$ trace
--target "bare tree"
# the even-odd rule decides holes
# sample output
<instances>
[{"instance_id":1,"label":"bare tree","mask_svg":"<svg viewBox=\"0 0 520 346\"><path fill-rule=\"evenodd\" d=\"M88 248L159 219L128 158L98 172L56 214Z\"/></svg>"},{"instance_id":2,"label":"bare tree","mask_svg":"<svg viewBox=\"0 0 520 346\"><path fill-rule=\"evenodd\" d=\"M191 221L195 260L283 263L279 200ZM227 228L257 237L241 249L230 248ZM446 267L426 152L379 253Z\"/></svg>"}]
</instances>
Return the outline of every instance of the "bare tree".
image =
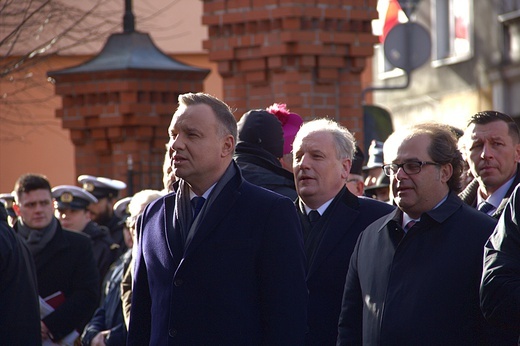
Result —
<instances>
[{"instance_id":1,"label":"bare tree","mask_svg":"<svg viewBox=\"0 0 520 346\"><path fill-rule=\"evenodd\" d=\"M97 52L110 34L122 31L124 0L2 0L0 4L0 124L0 140L19 140L26 135L20 131L10 131L15 126L25 126L25 131L30 132L45 126L56 126L55 119L43 119L30 111L36 103L41 111L55 108L49 102L54 96L53 88L49 87L44 73L50 69L49 58L66 55L89 55ZM154 24L153 19L174 5L177 1L169 1L161 8L154 7L151 1L139 1L139 13L144 14L139 20L140 27L145 28L147 23L150 29Z\"/></svg>"}]
</instances>

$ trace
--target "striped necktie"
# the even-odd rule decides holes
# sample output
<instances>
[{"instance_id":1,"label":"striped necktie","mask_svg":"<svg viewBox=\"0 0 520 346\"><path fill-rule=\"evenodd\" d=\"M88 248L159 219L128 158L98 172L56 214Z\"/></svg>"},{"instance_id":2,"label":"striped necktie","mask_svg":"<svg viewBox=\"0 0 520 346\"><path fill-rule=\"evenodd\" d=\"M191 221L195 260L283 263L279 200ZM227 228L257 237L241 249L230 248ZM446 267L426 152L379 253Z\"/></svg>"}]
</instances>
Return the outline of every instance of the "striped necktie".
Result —
<instances>
[{"instance_id":1,"label":"striped necktie","mask_svg":"<svg viewBox=\"0 0 520 346\"><path fill-rule=\"evenodd\" d=\"M482 201L478 208L479 212L480 211L487 214L490 211L495 208L494 206L486 201Z\"/></svg>"}]
</instances>

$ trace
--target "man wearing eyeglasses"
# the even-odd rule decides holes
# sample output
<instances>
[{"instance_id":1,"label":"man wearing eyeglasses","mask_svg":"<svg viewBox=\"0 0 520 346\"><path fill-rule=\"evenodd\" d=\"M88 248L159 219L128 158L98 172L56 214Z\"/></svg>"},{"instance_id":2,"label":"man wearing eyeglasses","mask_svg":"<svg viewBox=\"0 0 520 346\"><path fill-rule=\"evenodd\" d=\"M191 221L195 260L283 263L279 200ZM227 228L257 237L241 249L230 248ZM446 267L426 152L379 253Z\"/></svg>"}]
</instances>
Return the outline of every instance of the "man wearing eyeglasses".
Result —
<instances>
[{"instance_id":1,"label":"man wearing eyeglasses","mask_svg":"<svg viewBox=\"0 0 520 346\"><path fill-rule=\"evenodd\" d=\"M461 140L463 145L461 146L465 152L471 173L475 178L459 195L463 201L481 211L498 219L502 213L514 189L520 182L520 171L518 162L520 161L520 131L515 121L506 114L494 111L483 111L472 116Z\"/></svg>"},{"instance_id":2,"label":"man wearing eyeglasses","mask_svg":"<svg viewBox=\"0 0 520 346\"><path fill-rule=\"evenodd\" d=\"M418 345L426 343L433 345L474 345L487 344L487 327L480 311L478 290L482 265L483 247L495 225L495 220L463 203L457 195L461 183L462 159L454 136L447 126L436 124L422 124L393 133L386 141L384 147L384 171L390 178L391 190L398 209L369 225L360 236L353 253L347 275L339 324L338 345Z\"/></svg>"}]
</instances>

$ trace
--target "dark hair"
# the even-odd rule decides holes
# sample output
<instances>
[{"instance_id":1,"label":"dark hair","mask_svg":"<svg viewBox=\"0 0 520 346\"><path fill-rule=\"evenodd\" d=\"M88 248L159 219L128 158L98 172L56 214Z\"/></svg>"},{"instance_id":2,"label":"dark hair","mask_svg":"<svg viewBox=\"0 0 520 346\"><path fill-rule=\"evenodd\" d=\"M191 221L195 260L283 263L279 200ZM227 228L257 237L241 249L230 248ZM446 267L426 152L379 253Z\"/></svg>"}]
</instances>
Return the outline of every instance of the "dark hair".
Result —
<instances>
[{"instance_id":1,"label":"dark hair","mask_svg":"<svg viewBox=\"0 0 520 346\"><path fill-rule=\"evenodd\" d=\"M201 104L206 104L212 109L216 116L218 121L222 125L219 131L223 135L232 135L236 144L237 140L237 122L229 106L219 99L211 95L203 93L186 93L179 95L178 99L179 107Z\"/></svg>"},{"instance_id":2,"label":"dark hair","mask_svg":"<svg viewBox=\"0 0 520 346\"><path fill-rule=\"evenodd\" d=\"M447 184L451 191L458 192L462 189L461 175L463 170L463 160L462 155L458 149L456 136L452 128L448 125L433 123L425 123L412 126L413 135L424 134L428 135L432 139L428 149L428 153L434 162L441 164L451 164L453 169L453 173Z\"/></svg>"},{"instance_id":3,"label":"dark hair","mask_svg":"<svg viewBox=\"0 0 520 346\"><path fill-rule=\"evenodd\" d=\"M511 137L516 143L520 142L520 131L516 123L513 118L506 114L496 111L487 110L487 111L478 112L472 116L468 122L468 127L472 124L478 124L482 125L497 121L502 121L506 123L508 127L508 132Z\"/></svg>"},{"instance_id":4,"label":"dark hair","mask_svg":"<svg viewBox=\"0 0 520 346\"><path fill-rule=\"evenodd\" d=\"M47 190L52 194L51 190L51 186L49 182L45 176L40 174L36 174L28 173L30 174L25 174L19 177L15 184L14 189L15 196L18 202L22 193L27 193L36 190L43 189Z\"/></svg>"}]
</instances>

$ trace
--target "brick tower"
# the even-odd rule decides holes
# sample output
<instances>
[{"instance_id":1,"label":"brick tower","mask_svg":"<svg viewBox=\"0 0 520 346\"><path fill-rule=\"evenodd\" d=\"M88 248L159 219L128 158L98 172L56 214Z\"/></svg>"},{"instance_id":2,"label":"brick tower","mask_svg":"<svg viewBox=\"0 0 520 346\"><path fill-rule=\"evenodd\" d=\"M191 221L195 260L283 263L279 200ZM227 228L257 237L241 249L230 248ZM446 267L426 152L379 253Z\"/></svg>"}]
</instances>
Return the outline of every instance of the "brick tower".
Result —
<instances>
[{"instance_id":1,"label":"brick tower","mask_svg":"<svg viewBox=\"0 0 520 346\"><path fill-rule=\"evenodd\" d=\"M361 73L365 67L367 57L373 56L373 45L378 39L371 34L371 20L377 17L376 0L301 0L297 1L275 0L204 0L203 23L208 26L208 39L203 46L209 50L209 59L218 63L218 69L224 80L224 100L238 111L234 112L239 117L246 111L253 108L264 108L275 102L286 103L290 109L308 120L317 117L327 116L338 121L355 133L358 140L362 141Z\"/></svg>"},{"instance_id":2,"label":"brick tower","mask_svg":"<svg viewBox=\"0 0 520 346\"><path fill-rule=\"evenodd\" d=\"M134 28L134 19L128 0L122 33L111 35L99 55L81 65L56 71L50 71L47 75L55 80L57 94L62 96L62 108L56 111L56 116L62 119L63 128L69 129L71 139L75 147L76 175L85 174L109 177L127 182L127 196L146 188L162 189L162 169L165 152L165 145L168 140L167 129L176 105L178 95L187 92L196 92L203 89L203 81L209 70L192 67L181 63L167 56L155 46L148 34L136 32Z\"/></svg>"}]
</instances>

